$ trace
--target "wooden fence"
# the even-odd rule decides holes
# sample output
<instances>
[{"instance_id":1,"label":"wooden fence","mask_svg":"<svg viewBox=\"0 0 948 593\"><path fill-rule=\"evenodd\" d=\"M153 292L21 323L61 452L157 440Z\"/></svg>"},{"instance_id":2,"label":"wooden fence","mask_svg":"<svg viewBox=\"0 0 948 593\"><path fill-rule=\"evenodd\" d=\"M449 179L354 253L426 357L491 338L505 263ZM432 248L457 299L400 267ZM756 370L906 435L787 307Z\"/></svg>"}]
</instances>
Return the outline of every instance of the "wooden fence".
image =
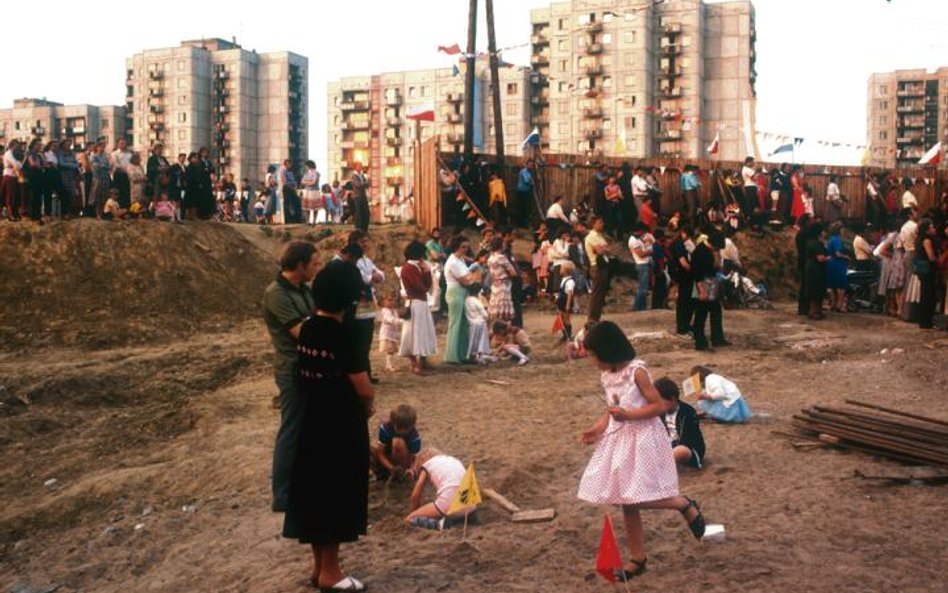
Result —
<instances>
[{"instance_id":1,"label":"wooden fence","mask_svg":"<svg viewBox=\"0 0 948 593\"><path fill-rule=\"evenodd\" d=\"M716 178L729 170L740 172L743 162L702 160L636 159L604 158L600 162L616 169L628 160L633 166L651 166L657 169L656 179L662 192L661 207L663 214L677 210L683 201L679 181L684 165L689 164L699 167L698 176L701 186L699 196L701 204L707 204L720 187ZM538 157L539 195L542 207L547 209L555 196L565 195L572 204L577 204L585 197L594 196L596 167L588 163L583 156L550 154ZM866 212L866 188L870 176L880 173L883 169L875 168L803 165L804 183L812 188L815 213L822 215L825 208L825 193L831 175L837 175L840 192L847 200L842 214L845 219L864 220ZM921 212L938 205L943 191L948 190L948 170L928 168L886 170L901 181L907 178L916 180L911 192L917 197ZM415 184L415 211L437 212L435 216L418 217L418 222L427 229L440 225L440 196L437 184L437 169L425 171L421 178L416 164L416 179L424 180L419 193L419 183ZM519 170L526 159L522 157L506 157L502 173L509 197L514 194ZM422 148L424 168L436 167L436 145L429 140ZM494 163L497 158L491 155L477 155L476 161ZM767 172L780 165L772 163L762 163ZM430 161L426 155L430 151L435 155ZM446 160L456 157L445 154ZM433 188L426 182L433 180Z\"/></svg>"}]
</instances>

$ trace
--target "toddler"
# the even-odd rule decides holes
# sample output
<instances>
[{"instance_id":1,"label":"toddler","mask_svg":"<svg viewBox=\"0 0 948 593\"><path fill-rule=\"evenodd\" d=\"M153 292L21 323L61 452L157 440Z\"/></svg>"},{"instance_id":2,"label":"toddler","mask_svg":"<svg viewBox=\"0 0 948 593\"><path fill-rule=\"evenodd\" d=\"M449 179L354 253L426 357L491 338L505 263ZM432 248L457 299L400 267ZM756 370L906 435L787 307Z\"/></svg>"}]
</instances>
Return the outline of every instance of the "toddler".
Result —
<instances>
[{"instance_id":1,"label":"toddler","mask_svg":"<svg viewBox=\"0 0 948 593\"><path fill-rule=\"evenodd\" d=\"M492 328L491 339L495 352L500 356L505 356L517 359L519 365L526 365L529 361L528 354L530 353L531 347L529 337L523 329L506 321L499 320L494 322Z\"/></svg>"},{"instance_id":2,"label":"toddler","mask_svg":"<svg viewBox=\"0 0 948 593\"><path fill-rule=\"evenodd\" d=\"M465 300L465 313L469 328L469 341L468 358L474 359L480 364L485 364L498 360L492 354L488 326L488 313L480 297L481 285L475 282L470 284L467 288L468 294Z\"/></svg>"},{"instance_id":3,"label":"toddler","mask_svg":"<svg viewBox=\"0 0 948 593\"><path fill-rule=\"evenodd\" d=\"M412 406L403 404L390 412L389 421L380 425L378 432L378 442L371 450L371 467L379 480L386 480L393 475L398 478L407 473L411 478L413 465L422 445L422 440L416 428L417 416L416 410Z\"/></svg>"},{"instance_id":4,"label":"toddler","mask_svg":"<svg viewBox=\"0 0 948 593\"><path fill-rule=\"evenodd\" d=\"M152 204L154 211L155 218L162 221L170 222L175 219L176 211L175 204L168 199L168 195L166 193L162 193L158 201Z\"/></svg>"},{"instance_id":5,"label":"toddler","mask_svg":"<svg viewBox=\"0 0 948 593\"><path fill-rule=\"evenodd\" d=\"M119 193L117 189L110 189L107 195L107 199L104 206L102 218L108 220L123 219L126 215L126 210L121 208L118 201Z\"/></svg>"},{"instance_id":6,"label":"toddler","mask_svg":"<svg viewBox=\"0 0 948 593\"><path fill-rule=\"evenodd\" d=\"M589 355L584 345L585 336L591 328L595 326L597 322L591 320L586 322L583 328L572 339L567 342L567 359L570 360L582 358L585 358Z\"/></svg>"},{"instance_id":7,"label":"toddler","mask_svg":"<svg viewBox=\"0 0 948 593\"><path fill-rule=\"evenodd\" d=\"M678 385L672 380L666 376L655 381L655 387L659 394L671 408L663 415L665 426L672 440L672 448L674 457L677 463L690 467L701 468L705 454L705 445L700 426L700 420L696 411L691 405L680 401L680 391Z\"/></svg>"},{"instance_id":8,"label":"toddler","mask_svg":"<svg viewBox=\"0 0 948 593\"><path fill-rule=\"evenodd\" d=\"M413 468L417 479L411 495L411 512L404 520L410 525L423 527L430 526L432 520L438 521L437 526L442 528L445 520L472 514L476 508L469 507L459 511L450 516L447 514L465 473L465 467L459 460L430 447L427 447L417 455ZM436 492L435 501L421 504L421 500L425 485L430 483Z\"/></svg>"},{"instance_id":9,"label":"toddler","mask_svg":"<svg viewBox=\"0 0 948 593\"><path fill-rule=\"evenodd\" d=\"M379 315L380 321L379 338L380 350L385 356L385 370L389 372L393 372L397 370L394 364L393 357L398 351L402 328L402 322L395 308L396 299L394 294L388 294L382 300L382 307Z\"/></svg>"},{"instance_id":10,"label":"toddler","mask_svg":"<svg viewBox=\"0 0 948 593\"><path fill-rule=\"evenodd\" d=\"M559 268L562 278L558 289L556 301L557 310L563 326L562 333L563 340L568 341L572 339L571 313L573 311L575 304L576 283L573 277L574 266L571 261L566 260L561 263Z\"/></svg>"}]
</instances>

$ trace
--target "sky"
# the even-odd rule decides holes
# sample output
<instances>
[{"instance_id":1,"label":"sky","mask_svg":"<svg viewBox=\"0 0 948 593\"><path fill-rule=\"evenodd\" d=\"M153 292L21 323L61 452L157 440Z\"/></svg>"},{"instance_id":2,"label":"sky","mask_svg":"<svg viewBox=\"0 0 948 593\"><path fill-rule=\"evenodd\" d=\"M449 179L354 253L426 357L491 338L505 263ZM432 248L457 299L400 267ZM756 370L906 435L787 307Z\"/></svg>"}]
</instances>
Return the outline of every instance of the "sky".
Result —
<instances>
[{"instance_id":1,"label":"sky","mask_svg":"<svg viewBox=\"0 0 948 593\"><path fill-rule=\"evenodd\" d=\"M175 46L184 39L236 36L242 47L260 52L292 51L310 58L310 155L324 168L327 154L326 84L341 77L450 66L451 58L437 52L437 45L466 44L468 0L369 0L342 2L231 2L222 10L219 3L163 0L159 10L145 9L136 17L126 1L97 0L94 11L73 2L46 1L42 30L8 24L35 22L35 6L27 2L8 2L0 15L7 51L0 86L0 108L9 108L16 97L43 97L67 104L124 104L125 59L143 49ZM872 72L948 66L948 7L945 0L756 0L757 32L757 131L807 139L796 153L797 161L833 164L857 164L861 151L819 147L814 140L865 145L867 78ZM529 9L550 5L542 0L497 0L494 5L498 47L519 45L530 41ZM483 0L479 2L478 50L486 50L487 40ZM505 61L528 65L529 48L504 52ZM762 154L772 150L779 141L759 139Z\"/></svg>"}]
</instances>

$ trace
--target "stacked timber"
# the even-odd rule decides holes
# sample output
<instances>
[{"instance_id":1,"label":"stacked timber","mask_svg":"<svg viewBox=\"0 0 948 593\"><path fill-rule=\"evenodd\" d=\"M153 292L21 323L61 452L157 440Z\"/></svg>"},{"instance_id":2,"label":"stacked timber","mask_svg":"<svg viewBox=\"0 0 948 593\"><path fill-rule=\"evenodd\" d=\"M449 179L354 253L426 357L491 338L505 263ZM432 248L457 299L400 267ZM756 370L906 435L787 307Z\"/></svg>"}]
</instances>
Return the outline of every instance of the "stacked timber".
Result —
<instances>
[{"instance_id":1,"label":"stacked timber","mask_svg":"<svg viewBox=\"0 0 948 593\"><path fill-rule=\"evenodd\" d=\"M793 417L793 425L805 434L810 440L876 455L908 463L948 468L948 422L853 400L847 400L848 407L837 407L816 405L806 409Z\"/></svg>"}]
</instances>

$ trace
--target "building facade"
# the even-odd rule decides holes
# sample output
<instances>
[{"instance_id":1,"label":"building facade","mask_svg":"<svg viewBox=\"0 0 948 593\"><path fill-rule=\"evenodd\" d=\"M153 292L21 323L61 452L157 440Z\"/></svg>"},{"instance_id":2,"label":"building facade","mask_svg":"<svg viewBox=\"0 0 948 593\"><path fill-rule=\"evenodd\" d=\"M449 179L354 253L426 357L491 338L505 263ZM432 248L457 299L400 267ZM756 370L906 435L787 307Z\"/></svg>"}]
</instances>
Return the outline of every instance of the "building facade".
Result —
<instances>
[{"instance_id":1,"label":"building facade","mask_svg":"<svg viewBox=\"0 0 948 593\"><path fill-rule=\"evenodd\" d=\"M923 155L939 141L948 143L948 66L932 72L920 69L871 74L869 78L867 92L867 143L870 153L869 165L886 168L916 166ZM943 162L939 165L944 169L947 163Z\"/></svg>"},{"instance_id":2,"label":"building facade","mask_svg":"<svg viewBox=\"0 0 948 593\"><path fill-rule=\"evenodd\" d=\"M125 135L125 108L120 106L67 105L44 99L26 98L15 100L12 109L0 109L0 144L5 144L9 139L29 140L37 136L45 140L72 138L75 147L81 147L101 136L105 137L110 147L114 145L116 140Z\"/></svg>"},{"instance_id":3,"label":"building facade","mask_svg":"<svg viewBox=\"0 0 948 593\"><path fill-rule=\"evenodd\" d=\"M649 0L574 0L531 11L531 122L540 128L542 149L553 152L602 156L707 158L706 148L718 134L721 146L716 158L736 161L758 153L755 138L755 43L756 39L754 6L746 0L705 5L701 0L671 0L657 4Z\"/></svg>"},{"instance_id":4,"label":"building facade","mask_svg":"<svg viewBox=\"0 0 948 593\"><path fill-rule=\"evenodd\" d=\"M267 165L280 163L288 157L299 170L308 157L308 58L289 52L258 53L221 39L184 41L177 47L146 50L127 59L126 108L129 146L145 154L158 142L165 146L165 155L170 158L207 147L219 173L231 173L239 181L247 177L255 186L264 178Z\"/></svg>"},{"instance_id":5,"label":"building facade","mask_svg":"<svg viewBox=\"0 0 948 593\"><path fill-rule=\"evenodd\" d=\"M377 200L404 194L412 189L409 177L413 167L413 144L417 128L423 141L438 135L442 153L461 153L464 143L464 65L462 60L457 70L449 68L387 73L372 76L347 78L328 84L328 179L347 180L356 162L362 163L371 181L370 195ZM520 155L520 146L528 133L529 101L528 68L501 68L499 72L505 152ZM496 153L489 69L486 60L478 60L476 64L473 144L477 152ZM434 111L434 121L413 122L406 115L427 110Z\"/></svg>"}]
</instances>

